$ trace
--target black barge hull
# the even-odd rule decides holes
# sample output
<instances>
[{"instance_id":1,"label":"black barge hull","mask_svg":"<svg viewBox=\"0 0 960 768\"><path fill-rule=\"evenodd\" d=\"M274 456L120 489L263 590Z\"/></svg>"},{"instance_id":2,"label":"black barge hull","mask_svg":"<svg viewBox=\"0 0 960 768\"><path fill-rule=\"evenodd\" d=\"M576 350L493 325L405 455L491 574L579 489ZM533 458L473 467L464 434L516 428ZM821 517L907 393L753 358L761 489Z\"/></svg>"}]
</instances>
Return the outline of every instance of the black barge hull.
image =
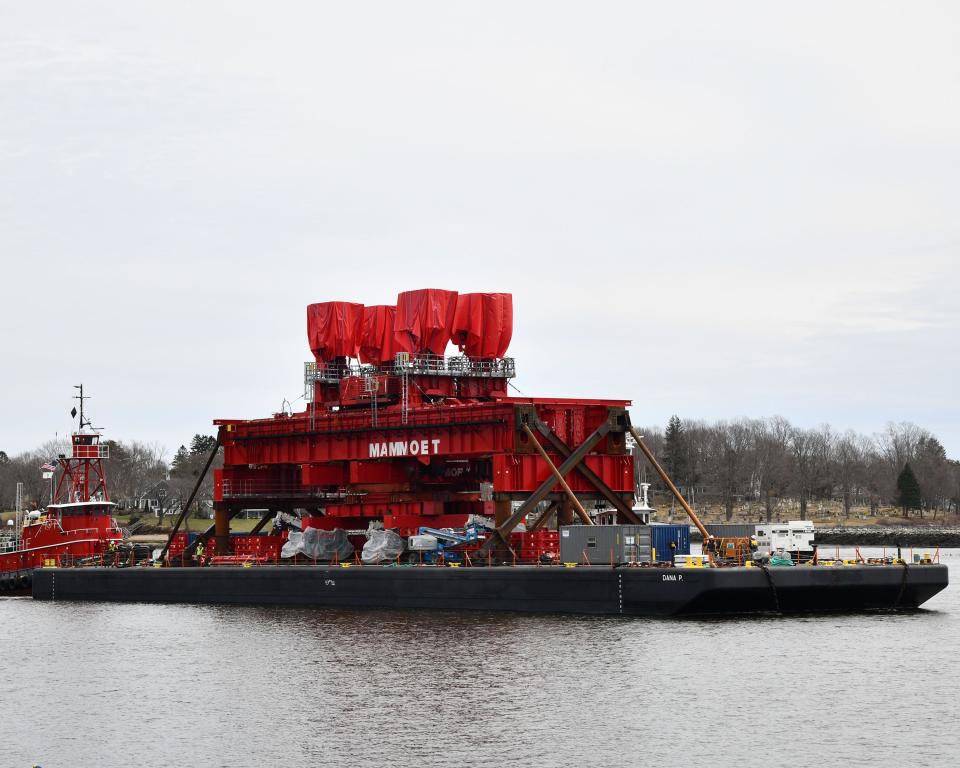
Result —
<instances>
[{"instance_id":1,"label":"black barge hull","mask_svg":"<svg viewBox=\"0 0 960 768\"><path fill-rule=\"evenodd\" d=\"M948 585L948 571L944 565L915 565L770 568L672 568L548 567L526 566L475 568L407 567L347 567L319 566L287 566L180 568L51 568L34 571L32 597L42 600L328 606L362 608L437 609L658 616L768 612L786 613L917 608Z\"/></svg>"}]
</instances>

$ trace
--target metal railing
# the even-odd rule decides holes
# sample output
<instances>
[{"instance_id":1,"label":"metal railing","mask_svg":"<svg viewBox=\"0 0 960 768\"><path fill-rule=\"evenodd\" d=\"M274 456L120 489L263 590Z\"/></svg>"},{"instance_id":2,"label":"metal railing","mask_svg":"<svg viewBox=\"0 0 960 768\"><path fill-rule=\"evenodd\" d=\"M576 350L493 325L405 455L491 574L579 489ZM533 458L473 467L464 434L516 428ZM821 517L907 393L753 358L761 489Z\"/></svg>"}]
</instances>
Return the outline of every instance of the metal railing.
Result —
<instances>
[{"instance_id":1,"label":"metal railing","mask_svg":"<svg viewBox=\"0 0 960 768\"><path fill-rule=\"evenodd\" d=\"M359 499L363 494L351 493L344 488L334 492L321 492L310 486L301 485L292 483L280 483L255 479L241 479L237 480L224 478L222 482L222 497L227 498L264 497L301 497L320 500L336 501L341 502L349 498Z\"/></svg>"},{"instance_id":2,"label":"metal railing","mask_svg":"<svg viewBox=\"0 0 960 768\"><path fill-rule=\"evenodd\" d=\"M408 356L379 366L350 363L345 365L321 364L314 362L305 363L305 384L308 388L312 383L337 383L342 379L348 377L370 377L380 375L428 375L458 377L489 378L512 378L516 375L515 360L509 357L493 359L478 360L463 356L455 356L447 357L429 354Z\"/></svg>"},{"instance_id":3,"label":"metal railing","mask_svg":"<svg viewBox=\"0 0 960 768\"><path fill-rule=\"evenodd\" d=\"M105 444L93 444L91 445L73 445L71 458L78 459L109 459L109 445Z\"/></svg>"}]
</instances>

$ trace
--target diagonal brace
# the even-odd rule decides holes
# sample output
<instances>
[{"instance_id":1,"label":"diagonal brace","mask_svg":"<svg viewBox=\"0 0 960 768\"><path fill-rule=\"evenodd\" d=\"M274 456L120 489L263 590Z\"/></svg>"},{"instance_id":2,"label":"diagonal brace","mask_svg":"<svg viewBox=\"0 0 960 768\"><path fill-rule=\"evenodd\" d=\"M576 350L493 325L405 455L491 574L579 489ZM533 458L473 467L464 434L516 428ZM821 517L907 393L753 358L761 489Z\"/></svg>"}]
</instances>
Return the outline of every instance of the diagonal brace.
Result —
<instances>
[{"instance_id":1,"label":"diagonal brace","mask_svg":"<svg viewBox=\"0 0 960 768\"><path fill-rule=\"evenodd\" d=\"M559 505L559 501L553 500L544 511L528 529L530 531L537 531L544 527L544 526L548 521Z\"/></svg>"},{"instance_id":2,"label":"diagonal brace","mask_svg":"<svg viewBox=\"0 0 960 768\"><path fill-rule=\"evenodd\" d=\"M199 491L203 481L213 462L221 445L219 430L216 441L208 457L204 467L198 477L195 485L181 511L160 554L159 558L162 562L166 556L173 539L184 520L189 510L190 505Z\"/></svg>"},{"instance_id":3,"label":"diagonal brace","mask_svg":"<svg viewBox=\"0 0 960 768\"><path fill-rule=\"evenodd\" d=\"M592 485L593 485L610 504L632 524L641 524L640 520L635 514L630 506L594 472L584 463L576 465L576 470ZM552 431L548 425L538 419L535 425L537 429L546 439L554 450L562 456L567 457L571 454L570 448Z\"/></svg>"},{"instance_id":4,"label":"diagonal brace","mask_svg":"<svg viewBox=\"0 0 960 768\"><path fill-rule=\"evenodd\" d=\"M522 428L525 434L529 437L538 453L547 465L550 471L564 490L581 520L587 525L592 525L593 522L572 490L562 474L560 473L527 424L523 424Z\"/></svg>"},{"instance_id":5,"label":"diagonal brace","mask_svg":"<svg viewBox=\"0 0 960 768\"><path fill-rule=\"evenodd\" d=\"M551 475L543 481L531 495L521 505L513 514L496 529L496 536L489 538L480 551L489 551L495 544L495 538L506 544L511 531L552 491L557 482L555 476ZM579 446L573 451L557 469L560 475L564 476L577 466L594 447L609 433L612 427L609 419L599 425L595 431Z\"/></svg>"}]
</instances>

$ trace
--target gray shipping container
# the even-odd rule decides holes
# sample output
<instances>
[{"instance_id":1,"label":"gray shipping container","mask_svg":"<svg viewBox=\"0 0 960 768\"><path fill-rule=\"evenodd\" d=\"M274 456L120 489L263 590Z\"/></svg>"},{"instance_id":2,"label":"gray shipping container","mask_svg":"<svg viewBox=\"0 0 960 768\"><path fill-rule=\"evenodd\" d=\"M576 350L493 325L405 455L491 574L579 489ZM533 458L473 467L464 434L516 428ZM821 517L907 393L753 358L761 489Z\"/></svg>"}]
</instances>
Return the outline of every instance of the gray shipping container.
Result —
<instances>
[{"instance_id":1,"label":"gray shipping container","mask_svg":"<svg viewBox=\"0 0 960 768\"><path fill-rule=\"evenodd\" d=\"M560 527L560 562L577 562L583 564L612 564L619 564L650 561L651 536L649 526L632 525L573 525Z\"/></svg>"},{"instance_id":2,"label":"gray shipping container","mask_svg":"<svg viewBox=\"0 0 960 768\"><path fill-rule=\"evenodd\" d=\"M722 524L707 524L705 526L710 534L717 538L734 537L745 537L754 535L755 529L755 524L744 524L724 523Z\"/></svg>"}]
</instances>

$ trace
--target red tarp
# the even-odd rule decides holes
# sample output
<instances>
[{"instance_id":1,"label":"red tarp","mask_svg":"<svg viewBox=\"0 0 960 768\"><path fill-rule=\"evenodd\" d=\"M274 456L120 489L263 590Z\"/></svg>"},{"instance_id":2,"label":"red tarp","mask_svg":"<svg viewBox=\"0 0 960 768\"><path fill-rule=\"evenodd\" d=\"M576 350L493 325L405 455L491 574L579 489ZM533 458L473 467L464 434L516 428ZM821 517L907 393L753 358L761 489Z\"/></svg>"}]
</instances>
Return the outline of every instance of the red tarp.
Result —
<instances>
[{"instance_id":1,"label":"red tarp","mask_svg":"<svg viewBox=\"0 0 960 768\"><path fill-rule=\"evenodd\" d=\"M307 312L308 337L311 349L318 362L328 362L338 357L357 357L360 343L364 312L363 304L333 301L308 305Z\"/></svg>"},{"instance_id":2,"label":"red tarp","mask_svg":"<svg viewBox=\"0 0 960 768\"><path fill-rule=\"evenodd\" d=\"M457 292L438 289L423 289L400 293L398 297L395 330L399 349L420 353L430 352L436 355L443 355L447 344L451 337L453 321L457 302Z\"/></svg>"},{"instance_id":3,"label":"red tarp","mask_svg":"<svg viewBox=\"0 0 960 768\"><path fill-rule=\"evenodd\" d=\"M400 345L395 334L395 327L397 307L390 305L364 306L363 323L359 353L359 358L362 363L375 365L390 362L394 359L396 353L400 351L412 351L409 347Z\"/></svg>"},{"instance_id":4,"label":"red tarp","mask_svg":"<svg viewBox=\"0 0 960 768\"><path fill-rule=\"evenodd\" d=\"M512 337L512 295L508 293L474 293L459 295L453 327L453 340L468 357L475 358L502 358L506 352Z\"/></svg>"}]
</instances>

